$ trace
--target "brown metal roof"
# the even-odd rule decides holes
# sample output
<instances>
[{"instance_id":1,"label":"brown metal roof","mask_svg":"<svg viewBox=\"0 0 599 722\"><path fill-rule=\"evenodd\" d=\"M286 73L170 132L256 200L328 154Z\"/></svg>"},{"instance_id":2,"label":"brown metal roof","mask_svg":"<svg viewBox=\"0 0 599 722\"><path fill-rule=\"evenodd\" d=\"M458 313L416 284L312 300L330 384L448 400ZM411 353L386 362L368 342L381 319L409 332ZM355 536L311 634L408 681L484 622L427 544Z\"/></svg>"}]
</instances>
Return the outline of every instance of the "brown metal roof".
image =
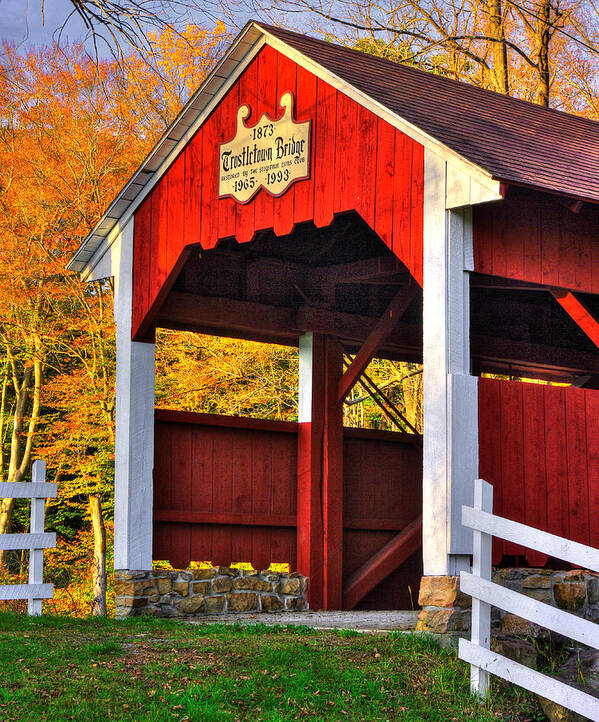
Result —
<instances>
[{"instance_id":1,"label":"brown metal roof","mask_svg":"<svg viewBox=\"0 0 599 722\"><path fill-rule=\"evenodd\" d=\"M599 122L572 115L482 89L297 33L258 23L264 29L437 140L490 173L499 180L592 201L599 202Z\"/></svg>"}]
</instances>

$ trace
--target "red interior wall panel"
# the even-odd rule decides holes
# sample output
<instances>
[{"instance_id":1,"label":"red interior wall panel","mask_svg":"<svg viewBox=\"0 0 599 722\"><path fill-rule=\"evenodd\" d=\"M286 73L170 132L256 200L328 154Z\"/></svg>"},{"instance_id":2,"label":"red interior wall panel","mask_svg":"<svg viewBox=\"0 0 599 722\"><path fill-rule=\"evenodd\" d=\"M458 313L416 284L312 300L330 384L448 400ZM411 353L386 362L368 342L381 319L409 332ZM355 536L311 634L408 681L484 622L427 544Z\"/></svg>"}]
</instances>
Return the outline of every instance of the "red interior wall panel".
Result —
<instances>
[{"instance_id":1,"label":"red interior wall panel","mask_svg":"<svg viewBox=\"0 0 599 722\"><path fill-rule=\"evenodd\" d=\"M599 430L596 421L599 404L599 391L481 378L479 384L479 475L494 486L494 513L581 543L599 546ZM546 556L532 550L523 550L515 544L494 540L493 563L500 563L502 555L524 555L531 566L544 565L547 561Z\"/></svg>"},{"instance_id":2,"label":"red interior wall panel","mask_svg":"<svg viewBox=\"0 0 599 722\"><path fill-rule=\"evenodd\" d=\"M176 568L184 568L192 561L210 561L214 564L228 565L232 562L249 561L257 569L267 568L271 562L288 562L294 570L297 563L297 424L157 410L155 432L154 505L154 559L169 560ZM422 469L421 454L402 434L345 428L343 446L344 468L343 577L347 578L422 512ZM368 594L358 607L372 609L409 608L414 601L422 572L420 555L416 554ZM364 488L364 478L369 480L367 493Z\"/></svg>"},{"instance_id":3,"label":"red interior wall panel","mask_svg":"<svg viewBox=\"0 0 599 722\"><path fill-rule=\"evenodd\" d=\"M135 213L133 288L133 336L142 340L153 310L161 303L161 294L175 275L182 250L188 245L200 243L204 249L214 248L219 240L233 236L240 242L249 242L258 230L273 228L277 235L289 234L297 223L313 220L320 227L331 224L334 214L355 210L373 227L406 265L418 282L422 283L423 170L424 160L423 147L378 118L372 113L269 46L265 46L239 78ZM279 99L288 90L295 92L295 116L297 121L312 120L311 178L294 183L281 197L274 198L261 189L247 204L240 204L232 199L218 199L218 165L219 145L235 135L238 105L245 103L251 105L251 115L246 122L255 123L265 111L273 117L280 117Z\"/></svg>"},{"instance_id":4,"label":"red interior wall panel","mask_svg":"<svg viewBox=\"0 0 599 722\"><path fill-rule=\"evenodd\" d=\"M589 293L599 293L599 206L586 203L576 214L569 208L565 199L524 189L510 188L504 201L478 205L473 207L473 230L475 270L481 273L525 281L562 287Z\"/></svg>"}]
</instances>

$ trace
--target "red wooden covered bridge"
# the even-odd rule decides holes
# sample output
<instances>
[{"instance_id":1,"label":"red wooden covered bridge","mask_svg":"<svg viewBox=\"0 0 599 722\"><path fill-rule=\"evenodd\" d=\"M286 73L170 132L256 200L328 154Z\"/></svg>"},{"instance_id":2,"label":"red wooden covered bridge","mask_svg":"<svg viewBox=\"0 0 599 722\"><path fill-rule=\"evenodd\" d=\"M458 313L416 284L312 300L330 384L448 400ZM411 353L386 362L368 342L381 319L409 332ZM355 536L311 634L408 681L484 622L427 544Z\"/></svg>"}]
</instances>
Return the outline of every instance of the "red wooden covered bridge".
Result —
<instances>
[{"instance_id":1,"label":"red wooden covered bridge","mask_svg":"<svg viewBox=\"0 0 599 722\"><path fill-rule=\"evenodd\" d=\"M310 602L313 608L403 608L415 597L421 575L448 575L468 566L472 536L459 522L460 505L471 501L474 478L480 474L495 485L496 510L506 516L599 547L599 229L599 123L543 108L298 34L252 22L248 24L96 226L69 264L85 280L115 277L117 336L117 413L115 515L115 566L119 569L150 569L153 557L183 568L190 560L251 561L257 568L283 561L310 577ZM299 420L293 423L164 411L154 407L154 336L157 326L299 347ZM364 373L373 356L424 363L423 435L342 428L342 403L355 383L370 383ZM507 544L495 548L495 563L551 564L551 560ZM483 373L562 383L546 385L483 378Z\"/></svg>"}]
</instances>

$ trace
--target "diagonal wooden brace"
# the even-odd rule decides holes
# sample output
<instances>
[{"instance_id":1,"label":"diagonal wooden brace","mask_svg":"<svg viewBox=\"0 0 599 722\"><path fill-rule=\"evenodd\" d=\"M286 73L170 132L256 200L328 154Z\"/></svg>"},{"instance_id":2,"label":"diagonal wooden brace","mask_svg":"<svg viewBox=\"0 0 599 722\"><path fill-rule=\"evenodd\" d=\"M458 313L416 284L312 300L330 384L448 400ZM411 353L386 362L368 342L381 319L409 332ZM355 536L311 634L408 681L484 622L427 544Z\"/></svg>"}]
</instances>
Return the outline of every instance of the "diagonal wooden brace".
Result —
<instances>
[{"instance_id":1,"label":"diagonal wooden brace","mask_svg":"<svg viewBox=\"0 0 599 722\"><path fill-rule=\"evenodd\" d=\"M422 546L422 515L407 526L355 572L350 577L344 585L343 596L343 609L348 610L353 608L378 584L388 576Z\"/></svg>"},{"instance_id":2,"label":"diagonal wooden brace","mask_svg":"<svg viewBox=\"0 0 599 722\"><path fill-rule=\"evenodd\" d=\"M357 382L377 351L399 323L419 289L418 285L411 277L409 281L395 296L364 342L362 346L340 380L338 392L338 401L342 402Z\"/></svg>"},{"instance_id":3,"label":"diagonal wooden brace","mask_svg":"<svg viewBox=\"0 0 599 722\"><path fill-rule=\"evenodd\" d=\"M599 322L595 317L577 297L572 291L552 289L551 293L566 312L596 346L599 348Z\"/></svg>"}]
</instances>

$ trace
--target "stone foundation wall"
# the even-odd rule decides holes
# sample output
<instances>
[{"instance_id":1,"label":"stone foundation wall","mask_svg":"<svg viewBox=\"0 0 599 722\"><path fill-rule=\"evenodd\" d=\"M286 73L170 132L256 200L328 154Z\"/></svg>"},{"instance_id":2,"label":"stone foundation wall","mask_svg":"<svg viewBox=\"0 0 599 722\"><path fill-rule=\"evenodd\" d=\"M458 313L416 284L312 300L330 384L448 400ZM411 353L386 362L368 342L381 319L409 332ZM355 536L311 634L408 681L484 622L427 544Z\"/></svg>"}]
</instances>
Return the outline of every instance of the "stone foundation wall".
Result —
<instances>
[{"instance_id":1,"label":"stone foundation wall","mask_svg":"<svg viewBox=\"0 0 599 722\"><path fill-rule=\"evenodd\" d=\"M556 571L539 568L496 569L493 574L494 582L540 601L573 613L595 622L599 622L599 574L583 570ZM429 576L422 578L418 603L423 607L419 616L418 629L435 633L467 633L470 629L470 616L471 598L459 591L459 578L455 576ZM534 625L512 614L493 608L492 613L494 632L520 636L536 636Z\"/></svg>"},{"instance_id":2,"label":"stone foundation wall","mask_svg":"<svg viewBox=\"0 0 599 722\"><path fill-rule=\"evenodd\" d=\"M226 567L216 567L211 569L138 571L120 570L115 571L116 617L121 618L143 614L162 617L179 617L246 612L275 612L307 609L306 595L308 579L298 573L287 574L269 571L249 571Z\"/></svg>"}]
</instances>

